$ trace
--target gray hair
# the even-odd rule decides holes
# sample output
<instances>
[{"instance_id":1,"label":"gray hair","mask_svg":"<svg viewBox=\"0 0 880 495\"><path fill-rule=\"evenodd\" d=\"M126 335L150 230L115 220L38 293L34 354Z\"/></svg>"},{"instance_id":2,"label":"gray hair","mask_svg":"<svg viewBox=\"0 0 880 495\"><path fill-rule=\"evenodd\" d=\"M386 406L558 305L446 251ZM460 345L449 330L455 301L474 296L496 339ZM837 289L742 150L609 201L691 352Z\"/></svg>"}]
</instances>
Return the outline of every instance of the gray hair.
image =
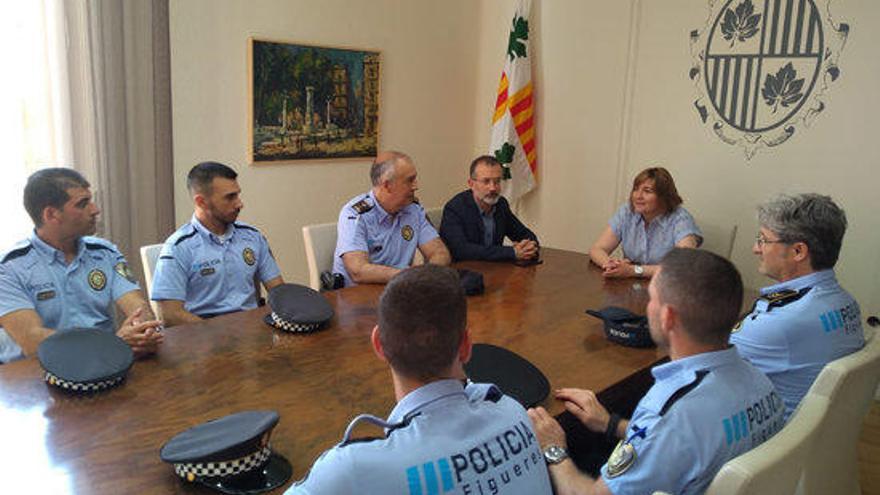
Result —
<instances>
[{"instance_id":1,"label":"gray hair","mask_svg":"<svg viewBox=\"0 0 880 495\"><path fill-rule=\"evenodd\" d=\"M374 187L379 185L385 181L390 181L394 179L395 167L398 162L403 161L411 161L410 157L404 153L396 151L387 151L379 154L371 166L370 173L371 182Z\"/></svg>"},{"instance_id":2,"label":"gray hair","mask_svg":"<svg viewBox=\"0 0 880 495\"><path fill-rule=\"evenodd\" d=\"M811 265L814 270L830 269L834 267L838 259L847 224L845 212L828 196L811 193L796 195L781 195L766 202L758 207L758 220L761 226L775 233L785 243L804 242L809 250Z\"/></svg>"}]
</instances>

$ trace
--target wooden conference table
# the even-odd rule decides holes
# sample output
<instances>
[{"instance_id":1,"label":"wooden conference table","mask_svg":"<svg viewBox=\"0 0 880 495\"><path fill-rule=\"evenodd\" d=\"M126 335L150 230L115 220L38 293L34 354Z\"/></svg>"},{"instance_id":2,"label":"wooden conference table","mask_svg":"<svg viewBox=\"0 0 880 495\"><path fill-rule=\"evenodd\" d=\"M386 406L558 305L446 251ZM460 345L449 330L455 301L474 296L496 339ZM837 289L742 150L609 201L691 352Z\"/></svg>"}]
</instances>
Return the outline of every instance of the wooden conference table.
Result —
<instances>
[{"instance_id":1,"label":"wooden conference table","mask_svg":"<svg viewBox=\"0 0 880 495\"><path fill-rule=\"evenodd\" d=\"M0 484L6 493L210 493L199 485L182 482L159 457L159 448L173 435L196 424L241 410L268 409L279 411L281 419L272 436L273 447L293 464L293 480L301 478L321 452L338 442L348 422L362 411L385 417L395 404L389 371L373 354L368 339L376 320L376 305L382 286L360 286L325 294L337 312L328 329L309 335L284 334L262 323L267 307L166 330L165 342L158 355L135 362L123 386L91 397L72 396L49 388L42 380L42 370L34 357L0 367ZM569 385L603 391L636 373L647 369L663 357L662 351L625 348L605 340L601 322L583 311L615 304L643 314L648 298L646 281L604 281L598 268L591 266L584 254L544 248L544 264L524 268L502 263L466 262L455 265L483 273L486 293L469 298L469 324L474 341L501 345L527 358L546 374L552 389ZM543 404L555 415L564 410L551 396ZM381 433L364 426L363 435Z\"/></svg>"}]
</instances>

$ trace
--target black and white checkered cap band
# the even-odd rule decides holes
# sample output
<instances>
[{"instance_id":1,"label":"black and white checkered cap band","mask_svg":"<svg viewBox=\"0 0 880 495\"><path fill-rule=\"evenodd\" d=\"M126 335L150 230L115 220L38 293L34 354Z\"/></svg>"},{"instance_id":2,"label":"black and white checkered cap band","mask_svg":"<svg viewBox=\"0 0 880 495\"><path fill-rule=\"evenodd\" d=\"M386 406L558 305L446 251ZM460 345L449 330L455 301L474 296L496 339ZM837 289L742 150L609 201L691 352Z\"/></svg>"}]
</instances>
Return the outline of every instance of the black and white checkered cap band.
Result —
<instances>
[{"instance_id":1,"label":"black and white checkered cap band","mask_svg":"<svg viewBox=\"0 0 880 495\"><path fill-rule=\"evenodd\" d=\"M320 327L320 323L298 323L286 321L274 312L272 312L271 317L275 327L290 332L308 332L313 331Z\"/></svg>"},{"instance_id":2,"label":"black and white checkered cap band","mask_svg":"<svg viewBox=\"0 0 880 495\"><path fill-rule=\"evenodd\" d=\"M234 460L205 463L186 463L174 464L174 469L177 474L188 481L192 481L197 478L222 478L229 477L250 471L263 465L267 462L271 454L271 449L269 444L254 453Z\"/></svg>"},{"instance_id":3,"label":"black and white checkered cap band","mask_svg":"<svg viewBox=\"0 0 880 495\"><path fill-rule=\"evenodd\" d=\"M47 371L44 378L47 383L66 390L81 392L92 392L106 389L117 385L123 381L125 377L121 376L106 380L87 383L78 383L65 380L58 377Z\"/></svg>"}]
</instances>

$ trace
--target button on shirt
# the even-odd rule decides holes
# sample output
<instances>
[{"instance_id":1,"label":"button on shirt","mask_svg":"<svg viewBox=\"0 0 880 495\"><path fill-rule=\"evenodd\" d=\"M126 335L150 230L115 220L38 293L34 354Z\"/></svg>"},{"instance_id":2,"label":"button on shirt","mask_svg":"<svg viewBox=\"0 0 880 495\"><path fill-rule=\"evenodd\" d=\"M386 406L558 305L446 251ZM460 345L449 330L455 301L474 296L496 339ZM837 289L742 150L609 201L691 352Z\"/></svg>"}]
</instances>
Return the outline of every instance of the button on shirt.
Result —
<instances>
[{"instance_id":1,"label":"button on shirt","mask_svg":"<svg viewBox=\"0 0 880 495\"><path fill-rule=\"evenodd\" d=\"M753 311L735 328L730 340L739 350L740 354L768 376L785 402L787 418L791 415L823 367L829 362L855 352L865 345L859 305L838 283L833 270L824 270L761 289L762 297L785 290L806 291L801 297L776 307L763 297L756 301Z\"/></svg>"},{"instance_id":2,"label":"button on shirt","mask_svg":"<svg viewBox=\"0 0 880 495\"><path fill-rule=\"evenodd\" d=\"M652 220L646 229L642 215L633 211L629 203L625 203L615 213L609 222L610 227L620 242L625 258L629 259L635 263L651 265L658 264L663 257L679 242L691 234L698 237L698 245L702 243L702 234L691 215L682 207L678 207L669 213L659 216Z\"/></svg>"},{"instance_id":3,"label":"button on shirt","mask_svg":"<svg viewBox=\"0 0 880 495\"><path fill-rule=\"evenodd\" d=\"M281 272L270 251L268 242L256 228L242 222L232 223L222 238L212 233L193 216L190 222L184 225L167 239L157 262L151 294L151 300L183 300L186 311L204 317L255 308L257 304L254 277L264 283L279 276Z\"/></svg>"},{"instance_id":4,"label":"button on shirt","mask_svg":"<svg viewBox=\"0 0 880 495\"><path fill-rule=\"evenodd\" d=\"M70 264L66 263L64 253L44 242L34 232L28 239L3 255L0 262L0 316L24 309L35 310L40 317L44 327L62 331L74 328L95 328L110 332L116 331L112 304L126 293L139 289L138 284L131 278L131 272L124 257L112 243L96 237L82 237L78 243L78 253ZM5 331L0 327L0 363L23 357L21 349Z\"/></svg>"},{"instance_id":5,"label":"button on shirt","mask_svg":"<svg viewBox=\"0 0 880 495\"><path fill-rule=\"evenodd\" d=\"M725 462L755 447L780 430L784 424L782 402L767 377L742 359L734 347L725 350L695 355L655 367L652 372L656 382L638 404L630 422L626 440L635 451L634 460L615 477L609 474L614 453L602 470L602 478L614 495L652 493L656 490L678 494L703 493Z\"/></svg>"},{"instance_id":6,"label":"button on shirt","mask_svg":"<svg viewBox=\"0 0 880 495\"><path fill-rule=\"evenodd\" d=\"M410 265L418 247L438 237L438 233L427 219L423 208L414 202L394 215L387 213L380 205L372 192L356 197L347 203L340 212L337 227L337 242L335 251L333 271L343 275L346 287L356 285L346 271L342 257L346 253L359 251L368 253L369 263L402 269ZM359 214L354 206L363 201L370 209Z\"/></svg>"},{"instance_id":7,"label":"button on shirt","mask_svg":"<svg viewBox=\"0 0 880 495\"><path fill-rule=\"evenodd\" d=\"M488 384L469 384L465 388L458 380L440 380L412 391L399 402L389 417L386 438L349 443L345 441L322 454L312 467L308 475L289 489L287 494L346 494L350 493L423 495L446 493L543 495L552 493L546 465L529 419L523 407Z\"/></svg>"},{"instance_id":8,"label":"button on shirt","mask_svg":"<svg viewBox=\"0 0 880 495\"><path fill-rule=\"evenodd\" d=\"M483 246L492 246L493 244L495 229L495 218L494 220L495 208L494 204L488 212L483 210L479 202L474 197L474 201L476 204L484 227L483 242Z\"/></svg>"}]
</instances>

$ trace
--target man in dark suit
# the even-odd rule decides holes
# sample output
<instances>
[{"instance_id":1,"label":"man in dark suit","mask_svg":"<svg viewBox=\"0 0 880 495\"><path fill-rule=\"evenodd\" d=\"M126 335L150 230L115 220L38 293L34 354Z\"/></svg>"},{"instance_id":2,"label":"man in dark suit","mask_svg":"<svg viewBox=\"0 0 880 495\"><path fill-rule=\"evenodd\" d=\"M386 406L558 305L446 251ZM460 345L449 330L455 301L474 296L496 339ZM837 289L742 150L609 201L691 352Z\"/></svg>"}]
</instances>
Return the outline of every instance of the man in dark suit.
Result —
<instances>
[{"instance_id":1,"label":"man in dark suit","mask_svg":"<svg viewBox=\"0 0 880 495\"><path fill-rule=\"evenodd\" d=\"M470 165L469 189L457 194L445 205L440 229L440 235L450 251L454 260L521 261L537 260L539 252L538 239L533 232L520 222L512 212L507 201L500 193L503 170L501 164L492 156L485 155L477 158ZM505 236L514 242L513 246L501 246Z\"/></svg>"}]
</instances>

